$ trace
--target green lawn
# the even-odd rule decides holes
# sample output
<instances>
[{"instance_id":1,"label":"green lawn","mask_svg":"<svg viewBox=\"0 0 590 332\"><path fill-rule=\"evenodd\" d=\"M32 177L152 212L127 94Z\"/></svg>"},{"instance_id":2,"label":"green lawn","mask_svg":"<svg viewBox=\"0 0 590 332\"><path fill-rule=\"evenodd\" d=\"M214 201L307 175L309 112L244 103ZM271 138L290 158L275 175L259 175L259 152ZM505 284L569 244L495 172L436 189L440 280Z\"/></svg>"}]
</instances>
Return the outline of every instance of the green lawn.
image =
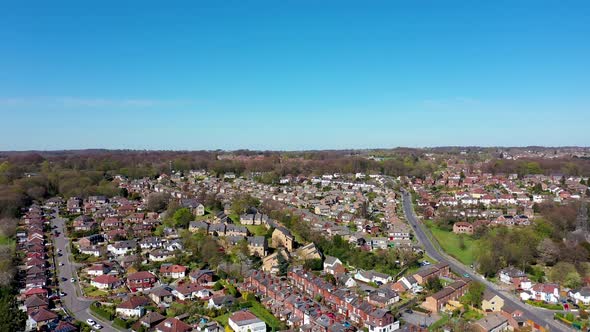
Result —
<instances>
[{"instance_id":1,"label":"green lawn","mask_svg":"<svg viewBox=\"0 0 590 332\"><path fill-rule=\"evenodd\" d=\"M280 320L273 315L260 303L256 301L251 301L252 307L249 308L253 314L264 321L268 325L272 328L276 329L280 329L281 325L281 324Z\"/></svg>"},{"instance_id":2,"label":"green lawn","mask_svg":"<svg viewBox=\"0 0 590 332\"><path fill-rule=\"evenodd\" d=\"M95 289L97 290L92 290L88 292L85 292L86 296L93 297L99 297L108 295L108 292L107 292L103 290Z\"/></svg>"},{"instance_id":3,"label":"green lawn","mask_svg":"<svg viewBox=\"0 0 590 332\"><path fill-rule=\"evenodd\" d=\"M436 330L441 328L446 324L448 323L450 318L448 315L444 315L442 318L435 322L431 325L428 328L429 331L436 331Z\"/></svg>"},{"instance_id":4,"label":"green lawn","mask_svg":"<svg viewBox=\"0 0 590 332\"><path fill-rule=\"evenodd\" d=\"M246 225L246 226L250 233L251 233L255 236L265 236L268 231L265 226L261 225Z\"/></svg>"},{"instance_id":5,"label":"green lawn","mask_svg":"<svg viewBox=\"0 0 590 332\"><path fill-rule=\"evenodd\" d=\"M470 265L475 261L475 254L474 252L477 244L477 240L475 240L471 237L467 235L458 235L451 232L439 229L431 223L427 223L428 227L445 252L462 262L463 264ZM461 249L460 242L460 237L463 237L463 242L465 246L465 249Z\"/></svg>"},{"instance_id":6,"label":"green lawn","mask_svg":"<svg viewBox=\"0 0 590 332\"><path fill-rule=\"evenodd\" d=\"M474 310L467 310L467 311L463 313L462 317L466 320L473 321L479 320L479 319L483 318L483 314L480 313Z\"/></svg>"}]
</instances>

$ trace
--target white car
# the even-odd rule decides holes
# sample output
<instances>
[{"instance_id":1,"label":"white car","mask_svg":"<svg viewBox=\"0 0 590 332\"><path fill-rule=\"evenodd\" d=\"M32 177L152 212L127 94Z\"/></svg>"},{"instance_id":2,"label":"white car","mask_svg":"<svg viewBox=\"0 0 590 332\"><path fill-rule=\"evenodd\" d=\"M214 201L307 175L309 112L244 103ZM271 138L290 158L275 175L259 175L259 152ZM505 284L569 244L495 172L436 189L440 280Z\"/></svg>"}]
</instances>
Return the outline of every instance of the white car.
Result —
<instances>
[{"instance_id":1,"label":"white car","mask_svg":"<svg viewBox=\"0 0 590 332\"><path fill-rule=\"evenodd\" d=\"M94 325L94 329L99 330L100 330L104 327L103 326L97 323Z\"/></svg>"},{"instance_id":2,"label":"white car","mask_svg":"<svg viewBox=\"0 0 590 332\"><path fill-rule=\"evenodd\" d=\"M86 321L89 325L93 326L97 323L95 321L91 319L87 319L87 321Z\"/></svg>"}]
</instances>

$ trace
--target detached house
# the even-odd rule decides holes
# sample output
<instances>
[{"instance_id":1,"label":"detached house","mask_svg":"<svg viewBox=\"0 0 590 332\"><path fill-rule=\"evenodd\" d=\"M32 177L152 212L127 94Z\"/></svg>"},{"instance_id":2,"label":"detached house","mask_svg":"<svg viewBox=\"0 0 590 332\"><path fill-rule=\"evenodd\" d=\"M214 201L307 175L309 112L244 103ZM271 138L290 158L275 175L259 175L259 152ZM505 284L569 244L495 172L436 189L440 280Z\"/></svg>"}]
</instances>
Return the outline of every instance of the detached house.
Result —
<instances>
[{"instance_id":1,"label":"detached house","mask_svg":"<svg viewBox=\"0 0 590 332\"><path fill-rule=\"evenodd\" d=\"M460 222L456 222L453 226L453 233L458 234L465 234L472 235L474 232L474 227L472 223L466 222L458 221Z\"/></svg>"},{"instance_id":2,"label":"detached house","mask_svg":"<svg viewBox=\"0 0 590 332\"><path fill-rule=\"evenodd\" d=\"M192 331L193 328L189 325L176 318L167 318L167 319L157 325L154 329L155 332L187 332Z\"/></svg>"},{"instance_id":3,"label":"detached house","mask_svg":"<svg viewBox=\"0 0 590 332\"><path fill-rule=\"evenodd\" d=\"M532 286L531 282L523 271L520 270L513 267L509 267L501 270L499 272L500 281L504 283L513 285L515 288L520 289L529 290Z\"/></svg>"},{"instance_id":4,"label":"detached house","mask_svg":"<svg viewBox=\"0 0 590 332\"><path fill-rule=\"evenodd\" d=\"M576 290L570 290L569 295L577 304L581 303L585 305L589 305L590 303L590 287L583 287Z\"/></svg>"},{"instance_id":5,"label":"detached house","mask_svg":"<svg viewBox=\"0 0 590 332\"><path fill-rule=\"evenodd\" d=\"M345 273L345 268L344 268L342 263L338 258L330 256L326 256L324 261L323 263L324 271L327 273L334 275L339 275Z\"/></svg>"},{"instance_id":6,"label":"detached house","mask_svg":"<svg viewBox=\"0 0 590 332\"><path fill-rule=\"evenodd\" d=\"M559 291L559 286L556 284L547 284L539 283L541 284L536 284L528 291L524 291L520 293L521 299L525 301L530 300L542 301L550 303L558 303L560 298Z\"/></svg>"},{"instance_id":7,"label":"detached house","mask_svg":"<svg viewBox=\"0 0 590 332\"><path fill-rule=\"evenodd\" d=\"M195 199L181 199L180 203L181 207L187 208L196 216L203 216L205 213L205 209L204 205L200 203Z\"/></svg>"},{"instance_id":8,"label":"detached house","mask_svg":"<svg viewBox=\"0 0 590 332\"><path fill-rule=\"evenodd\" d=\"M126 255L136 250L137 248L137 244L135 240L129 240L127 241L122 241L116 242L107 246L107 251L111 252L113 255L120 256Z\"/></svg>"},{"instance_id":9,"label":"detached house","mask_svg":"<svg viewBox=\"0 0 590 332\"><path fill-rule=\"evenodd\" d=\"M73 226L75 231L91 231L97 228L98 228L98 224L90 217L85 215L84 215L77 217L73 222Z\"/></svg>"},{"instance_id":10,"label":"detached house","mask_svg":"<svg viewBox=\"0 0 590 332\"><path fill-rule=\"evenodd\" d=\"M204 284L209 283L213 281L213 274L214 274L212 270L194 270L189 275L191 282L196 283Z\"/></svg>"},{"instance_id":11,"label":"detached house","mask_svg":"<svg viewBox=\"0 0 590 332\"><path fill-rule=\"evenodd\" d=\"M33 311L28 314L27 326L28 330L42 330L44 326L48 325L49 323L53 322L58 319L58 315L52 311L42 308Z\"/></svg>"},{"instance_id":12,"label":"detached house","mask_svg":"<svg viewBox=\"0 0 590 332\"><path fill-rule=\"evenodd\" d=\"M114 276L110 275L100 275L91 280L91 285L100 289L113 289L118 287L122 285L124 283L120 279Z\"/></svg>"},{"instance_id":13,"label":"detached house","mask_svg":"<svg viewBox=\"0 0 590 332\"><path fill-rule=\"evenodd\" d=\"M127 278L127 285L132 292L143 291L149 290L154 286L157 281L156 276L149 272L145 271L142 271L130 274Z\"/></svg>"},{"instance_id":14,"label":"detached house","mask_svg":"<svg viewBox=\"0 0 590 332\"><path fill-rule=\"evenodd\" d=\"M371 282L379 284L385 284L389 283L392 279L392 277L386 274L374 271L365 271L359 270L354 276L354 278L360 281L368 283Z\"/></svg>"},{"instance_id":15,"label":"detached house","mask_svg":"<svg viewBox=\"0 0 590 332\"><path fill-rule=\"evenodd\" d=\"M248 310L244 310L233 313L229 318L228 321L229 326L236 332L262 332L266 331L266 324L260 319Z\"/></svg>"},{"instance_id":16,"label":"detached house","mask_svg":"<svg viewBox=\"0 0 590 332\"><path fill-rule=\"evenodd\" d=\"M116 314L121 316L125 318L138 318L144 315L145 311L145 307L151 303L147 297L143 296L131 296L127 301L123 302L116 307Z\"/></svg>"},{"instance_id":17,"label":"detached house","mask_svg":"<svg viewBox=\"0 0 590 332\"><path fill-rule=\"evenodd\" d=\"M180 265L166 264L162 264L160 268L160 276L165 277L167 277L175 279L183 278L185 277L187 268L184 266Z\"/></svg>"},{"instance_id":18,"label":"detached house","mask_svg":"<svg viewBox=\"0 0 590 332\"><path fill-rule=\"evenodd\" d=\"M202 299L206 298L211 296L211 292L200 284L194 283L187 283L177 286L171 293L180 300L184 301L185 300L197 298Z\"/></svg>"}]
</instances>

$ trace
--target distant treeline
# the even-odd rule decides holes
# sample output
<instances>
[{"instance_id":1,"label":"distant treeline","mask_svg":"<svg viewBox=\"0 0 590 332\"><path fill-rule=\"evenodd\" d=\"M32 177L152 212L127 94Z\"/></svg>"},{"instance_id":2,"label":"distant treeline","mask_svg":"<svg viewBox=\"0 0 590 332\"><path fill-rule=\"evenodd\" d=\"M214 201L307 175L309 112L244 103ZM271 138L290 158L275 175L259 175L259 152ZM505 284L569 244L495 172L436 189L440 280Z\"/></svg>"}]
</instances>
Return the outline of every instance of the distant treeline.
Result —
<instances>
[{"instance_id":1,"label":"distant treeline","mask_svg":"<svg viewBox=\"0 0 590 332\"><path fill-rule=\"evenodd\" d=\"M229 153L221 151L178 151L92 150L37 152L0 152L0 216L18 216L20 209L33 201L57 195L85 197L89 195L101 194L109 196L123 194L111 181L114 175L120 174L132 178L154 177L172 170L187 171L191 169L206 169L219 175L231 172L241 175L264 172L263 182L274 182L284 175L319 175L329 173L376 173L393 176L408 175L422 178L445 167L447 160L464 160L471 165L483 156L475 153L464 155L454 154L455 150L446 152L434 161L424 156L429 150L407 149L389 150L354 150L332 151L277 152L269 151L260 152L243 150ZM514 161L493 159L485 165L483 169L494 173L547 174L558 172L568 175L590 175L590 160L572 159L539 160L529 161L522 160ZM367 158L376 155L380 158Z\"/></svg>"},{"instance_id":2,"label":"distant treeline","mask_svg":"<svg viewBox=\"0 0 590 332\"><path fill-rule=\"evenodd\" d=\"M521 176L531 174L558 175L571 176L582 176L586 177L590 176L590 160L581 158L571 158L565 159L561 158L559 159L542 159L516 160L494 159L484 165L483 170L484 171L496 174L501 173L510 174L508 173L518 174Z\"/></svg>"}]
</instances>

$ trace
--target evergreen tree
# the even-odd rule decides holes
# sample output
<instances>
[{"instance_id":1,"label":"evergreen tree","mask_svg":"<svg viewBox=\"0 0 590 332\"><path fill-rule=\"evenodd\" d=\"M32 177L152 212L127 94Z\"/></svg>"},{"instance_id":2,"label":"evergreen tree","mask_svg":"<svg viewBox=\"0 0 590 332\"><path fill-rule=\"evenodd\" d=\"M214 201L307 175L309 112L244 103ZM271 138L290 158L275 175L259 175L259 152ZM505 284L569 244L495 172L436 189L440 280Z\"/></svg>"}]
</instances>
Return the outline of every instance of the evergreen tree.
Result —
<instances>
[{"instance_id":1,"label":"evergreen tree","mask_svg":"<svg viewBox=\"0 0 590 332\"><path fill-rule=\"evenodd\" d=\"M24 331L26 322L26 315L23 311L19 310L16 298L10 290L6 288L2 288L0 291L0 331Z\"/></svg>"}]
</instances>

